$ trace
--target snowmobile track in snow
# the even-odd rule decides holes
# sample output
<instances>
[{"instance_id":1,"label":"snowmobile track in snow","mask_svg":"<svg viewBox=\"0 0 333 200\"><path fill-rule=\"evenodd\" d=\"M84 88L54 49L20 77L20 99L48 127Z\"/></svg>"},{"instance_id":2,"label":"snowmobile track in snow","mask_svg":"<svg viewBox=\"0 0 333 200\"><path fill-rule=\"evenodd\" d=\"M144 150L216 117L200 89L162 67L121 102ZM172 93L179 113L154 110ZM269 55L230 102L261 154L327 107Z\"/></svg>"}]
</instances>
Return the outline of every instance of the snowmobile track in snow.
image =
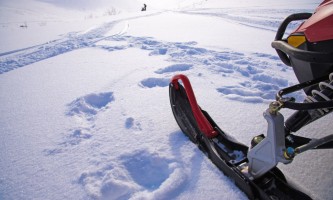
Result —
<instances>
[{"instance_id":1,"label":"snowmobile track in snow","mask_svg":"<svg viewBox=\"0 0 333 200\"><path fill-rule=\"evenodd\" d=\"M279 16L275 15L274 17L266 17L271 13L276 13L278 10L267 9L263 9L259 7L255 9L238 7L240 8L227 8L219 9L215 8L211 9L202 9L185 11L181 11L180 13L192 15L198 15L214 17L220 18L229 22L238 24L254 28L276 32L282 20L286 17L284 13L293 13L312 12L305 9L280 9L278 12L282 14ZM288 33L295 29L298 25L298 23L292 23L288 28ZM246 11L246 17L242 15ZM257 11L260 10L260 12Z\"/></svg>"},{"instance_id":2,"label":"snowmobile track in snow","mask_svg":"<svg viewBox=\"0 0 333 200\"><path fill-rule=\"evenodd\" d=\"M132 17L130 18L113 21L106 23L99 27L82 34L75 32L70 33L66 34L63 38L55 40L42 44L20 49L14 50L7 52L0 53L0 74L2 74L21 67L43 60L66 53L77 49L89 47L93 46L96 43L105 39L119 35L125 34L128 24L124 29L119 32L109 36L104 36L107 32L111 30L117 24L121 22L125 22L128 20L141 18L139 17ZM154 13L140 17L146 17L154 15L158 15L160 13Z\"/></svg>"}]
</instances>

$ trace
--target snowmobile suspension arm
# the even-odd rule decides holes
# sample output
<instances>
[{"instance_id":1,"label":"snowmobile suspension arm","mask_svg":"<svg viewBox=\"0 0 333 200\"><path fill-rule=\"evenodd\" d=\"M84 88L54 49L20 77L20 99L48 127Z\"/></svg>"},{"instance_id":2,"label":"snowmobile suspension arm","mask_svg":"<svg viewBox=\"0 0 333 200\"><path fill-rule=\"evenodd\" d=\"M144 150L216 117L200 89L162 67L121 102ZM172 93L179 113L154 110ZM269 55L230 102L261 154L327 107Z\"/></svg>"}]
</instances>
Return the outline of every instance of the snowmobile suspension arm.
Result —
<instances>
[{"instance_id":1,"label":"snowmobile suspension arm","mask_svg":"<svg viewBox=\"0 0 333 200\"><path fill-rule=\"evenodd\" d=\"M333 107L333 100L327 101L323 101L307 103L298 103L291 101L290 102L290 98L284 98L283 95L289 94L297 91L302 89L319 83L328 79L328 77L327 76L312 80L285 88L279 91L276 95L276 100L282 104L281 106L285 108L287 108L295 110L304 110L319 109Z\"/></svg>"},{"instance_id":2,"label":"snowmobile suspension arm","mask_svg":"<svg viewBox=\"0 0 333 200\"><path fill-rule=\"evenodd\" d=\"M200 131L204 133L208 138L212 138L217 136L218 134L211 125L207 119L202 112L198 104L197 103L192 87L189 80L185 75L179 74L173 77L171 81L172 85L174 86L177 91L179 88L178 84L179 84L178 80L181 80L184 86L191 107L193 112L193 114L198 124Z\"/></svg>"},{"instance_id":3,"label":"snowmobile suspension arm","mask_svg":"<svg viewBox=\"0 0 333 200\"><path fill-rule=\"evenodd\" d=\"M309 142L309 143L302 146L298 147L295 149L295 153L299 153L298 154L306 151L312 149L316 148L316 147L329 142L333 141L333 135L328 135L328 136L318 139L314 139Z\"/></svg>"}]
</instances>

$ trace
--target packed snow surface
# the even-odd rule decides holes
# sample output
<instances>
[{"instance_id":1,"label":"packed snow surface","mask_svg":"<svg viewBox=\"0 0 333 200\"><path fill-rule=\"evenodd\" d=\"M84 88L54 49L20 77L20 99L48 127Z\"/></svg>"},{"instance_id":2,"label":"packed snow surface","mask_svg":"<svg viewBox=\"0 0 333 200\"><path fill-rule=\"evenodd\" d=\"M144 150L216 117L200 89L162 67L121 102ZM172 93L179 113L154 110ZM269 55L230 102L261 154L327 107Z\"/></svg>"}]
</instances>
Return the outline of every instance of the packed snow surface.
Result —
<instances>
[{"instance_id":1,"label":"packed snow surface","mask_svg":"<svg viewBox=\"0 0 333 200\"><path fill-rule=\"evenodd\" d=\"M234 183L221 173L202 152L183 135L173 117L169 103L168 84L173 75L183 73L190 78L200 106L206 110L223 129L244 144L248 144L252 137L266 132L267 125L262 114L279 89L297 83L293 70L282 63L270 45L281 22L289 13L312 12L320 4L319 0L272 1L264 0L253 1L237 0L129 0L123 1L107 0L29 0L1 0L0 6L0 199L209 199L247 199L244 193L237 188ZM289 165L279 165L287 176L316 199L332 199L333 193L331 189L333 185L332 167L333 155L331 150L307 152L299 156ZM318 137L330 134L333 127L331 114L301 130L300 134L310 137ZM148 4L146 13L140 11L144 3ZM298 24L292 24L287 30L289 34ZM303 100L303 94L296 93L297 100ZM288 116L293 112L283 109L284 116Z\"/></svg>"}]
</instances>

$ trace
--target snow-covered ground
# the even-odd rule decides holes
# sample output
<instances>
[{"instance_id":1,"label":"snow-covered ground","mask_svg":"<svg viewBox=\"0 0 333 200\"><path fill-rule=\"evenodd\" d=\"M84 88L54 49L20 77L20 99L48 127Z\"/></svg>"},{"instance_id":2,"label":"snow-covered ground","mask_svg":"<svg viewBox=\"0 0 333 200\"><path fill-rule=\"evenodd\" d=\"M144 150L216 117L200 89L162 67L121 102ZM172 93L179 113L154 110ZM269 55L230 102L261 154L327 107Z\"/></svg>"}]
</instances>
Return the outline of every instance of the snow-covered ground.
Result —
<instances>
[{"instance_id":1,"label":"snow-covered ground","mask_svg":"<svg viewBox=\"0 0 333 200\"><path fill-rule=\"evenodd\" d=\"M266 122L262 115L278 89L297 83L292 70L283 64L270 46L279 23L290 14L300 12L312 12L321 1L284 0L273 2L266 0L251 1L239 0L146 0L107 1L71 0L1 0L0 5L0 189L0 199L209 199L246 199L245 195L204 156L181 132L174 119L169 105L168 86L170 78L179 72L189 76L200 104L224 130L247 145L253 136L266 132ZM279 165L288 177L306 190L316 199L332 199L333 176L331 163L333 159L332 150L307 152L297 157L291 165ZM333 127L331 114L300 131L304 136L317 137L330 134ZM140 12L143 3L147 3L147 12ZM285 109L282 114L288 116L292 113ZM287 30L292 31L295 25Z\"/></svg>"}]
</instances>

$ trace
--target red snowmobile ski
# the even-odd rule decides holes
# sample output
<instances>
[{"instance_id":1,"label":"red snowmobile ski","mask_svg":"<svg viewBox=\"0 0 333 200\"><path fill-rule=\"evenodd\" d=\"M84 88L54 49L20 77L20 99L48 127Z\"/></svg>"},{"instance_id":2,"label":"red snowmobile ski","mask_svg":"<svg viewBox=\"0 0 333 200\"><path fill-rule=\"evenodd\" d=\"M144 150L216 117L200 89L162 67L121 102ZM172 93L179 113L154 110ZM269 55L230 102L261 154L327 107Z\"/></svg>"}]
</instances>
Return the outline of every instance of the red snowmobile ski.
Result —
<instances>
[{"instance_id":1,"label":"red snowmobile ski","mask_svg":"<svg viewBox=\"0 0 333 200\"><path fill-rule=\"evenodd\" d=\"M304 200L312 198L294 186L289 183L283 173L276 167L278 163L290 164L297 155L311 149L333 149L333 134L317 139L312 139L292 134L310 123L332 112L333 106L333 0L325 0L319 5L314 14L308 13L299 13L288 16L282 23L277 32L275 40L272 44L283 63L293 68L294 72L300 83L277 92L275 101L270 104L268 109L264 112L264 116L268 123L267 134L257 136L252 139L250 147L238 142L220 129L207 112L201 109L197 102L189 80L185 75L180 74L173 77L169 86L170 103L175 118L182 132L206 154L221 171L235 181L235 184L251 199L300 199ZM292 33L287 38L283 38L288 24L299 19L305 21ZM307 96L303 103L295 102L294 98L284 96L299 90L303 90ZM279 110L284 108L296 110L286 121Z\"/></svg>"}]
</instances>

